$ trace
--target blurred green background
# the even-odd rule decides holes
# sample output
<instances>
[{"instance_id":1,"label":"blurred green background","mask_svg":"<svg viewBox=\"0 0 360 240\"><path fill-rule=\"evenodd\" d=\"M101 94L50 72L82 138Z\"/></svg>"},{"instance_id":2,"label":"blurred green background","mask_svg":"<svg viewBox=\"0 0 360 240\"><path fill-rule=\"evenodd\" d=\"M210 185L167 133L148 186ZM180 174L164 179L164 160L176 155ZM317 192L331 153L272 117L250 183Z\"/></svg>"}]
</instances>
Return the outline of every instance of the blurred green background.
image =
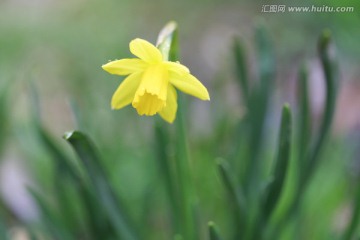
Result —
<instances>
[{"instance_id":1,"label":"blurred green background","mask_svg":"<svg viewBox=\"0 0 360 240\"><path fill-rule=\"evenodd\" d=\"M360 2L356 0L330 1L247 1L231 0L167 1L163 0L143 1L137 0L105 1L83 0L72 1L38 0L0 0L0 157L1 205L3 221L13 239L20 239L21 232L29 225L37 224L40 220L39 209L25 187L31 186L43 193L50 202L56 197L53 184L54 163L48 150L39 138L35 125L37 116L59 147L72 160L76 156L61 138L66 130L79 129L95 140L109 179L135 222L141 222L145 215L153 234L145 239L170 239L166 214L164 184L159 175L154 139L153 126L157 117L139 117L131 106L117 112L110 109L110 98L123 77L108 75L100 66L110 60L132 57L127 46L131 40L138 37L155 43L159 31L170 19L178 22L181 61L210 90L211 102L203 102L187 96L188 109L187 116L190 152L195 186L201 211L200 227L202 236L206 236L206 222L213 220L217 222L226 239L231 239L226 234L231 228L225 193L214 162L217 157L228 157L234 145L230 137L246 110L239 89L236 85L233 46L235 37L241 38L246 48L247 64L251 76L257 77L257 62L254 38L256 26L260 23L266 28L272 43L276 67L276 80L272 83L274 90L266 120L265 158L271 162L274 152L282 104L287 101L296 110L297 77L299 66L306 60L309 68L309 81L314 129L321 115L324 98L323 75L317 55L317 39L324 27L331 30L340 69L340 80L335 117L330 140L326 146L319 168L304 198L303 225L305 237L299 239L329 239L343 231L352 211L350 200L356 190L360 169L359 149L360 145L360 46ZM283 4L289 6L354 6L354 13L261 13L262 6L267 4ZM34 109L34 101L38 103L38 114ZM292 239L284 233L284 239Z\"/></svg>"}]
</instances>

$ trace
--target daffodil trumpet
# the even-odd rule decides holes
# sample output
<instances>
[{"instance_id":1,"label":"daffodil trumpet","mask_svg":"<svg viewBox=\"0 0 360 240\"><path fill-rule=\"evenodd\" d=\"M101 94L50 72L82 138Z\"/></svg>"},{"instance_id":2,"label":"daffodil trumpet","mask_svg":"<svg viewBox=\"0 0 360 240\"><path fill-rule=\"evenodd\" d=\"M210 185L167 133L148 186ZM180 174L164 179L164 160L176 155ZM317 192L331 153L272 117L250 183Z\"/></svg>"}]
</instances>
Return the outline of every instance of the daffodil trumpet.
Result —
<instances>
[{"instance_id":1,"label":"daffodil trumpet","mask_svg":"<svg viewBox=\"0 0 360 240\"><path fill-rule=\"evenodd\" d=\"M112 97L111 104L112 109L120 109L131 104L137 111L139 115L153 116L158 113L167 122L171 123L176 119L177 105L177 89L185 93L196 97L202 100L210 100L209 93L202 83L194 76L190 72L188 68L178 62L166 61L160 50L146 40L137 38L130 42L130 52L139 58L122 59L110 62L101 66L104 70L112 74L127 76L119 86Z\"/></svg>"}]
</instances>

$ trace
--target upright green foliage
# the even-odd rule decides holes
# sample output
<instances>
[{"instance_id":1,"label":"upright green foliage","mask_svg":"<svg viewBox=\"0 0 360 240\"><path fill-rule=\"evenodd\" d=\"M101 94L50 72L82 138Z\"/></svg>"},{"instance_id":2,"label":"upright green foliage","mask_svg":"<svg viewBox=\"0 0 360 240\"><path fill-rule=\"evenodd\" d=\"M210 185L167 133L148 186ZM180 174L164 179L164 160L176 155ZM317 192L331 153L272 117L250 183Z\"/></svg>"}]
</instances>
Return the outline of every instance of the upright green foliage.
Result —
<instances>
[{"instance_id":1,"label":"upright green foliage","mask_svg":"<svg viewBox=\"0 0 360 240\"><path fill-rule=\"evenodd\" d=\"M259 191L260 183L260 177L262 169L261 167L262 163L260 157L261 149L263 145L266 116L272 90L272 86L274 85L274 74L275 69L274 64L274 58L271 45L268 34L263 26L259 26L256 30L255 40L258 52L258 58L259 80L258 85L254 88L250 94L250 103L248 107L248 115L247 124L250 128L249 145L250 150L249 167L247 172L246 185L246 191L255 198Z\"/></svg>"},{"instance_id":2,"label":"upright green foliage","mask_svg":"<svg viewBox=\"0 0 360 240\"><path fill-rule=\"evenodd\" d=\"M306 157L308 153L310 144L311 134L311 114L309 94L308 85L308 72L305 64L300 68L298 79L299 83L298 84L299 88L298 95L299 110L298 117L299 115L298 132L298 160L300 173L304 172L306 164Z\"/></svg>"},{"instance_id":3,"label":"upright green foliage","mask_svg":"<svg viewBox=\"0 0 360 240\"><path fill-rule=\"evenodd\" d=\"M185 103L181 92L178 96L178 106L177 119L175 120L176 134L177 138L175 143L176 149L175 165L176 171L174 174L177 178L177 185L178 189L171 190L178 193L179 201L178 209L174 211L178 213L180 219L181 219L179 224L181 227L181 233L186 239L193 240L197 239L198 236L195 218L196 211L194 191L193 187L189 156L187 129L185 118L186 112ZM178 61L179 59L178 30L175 22L169 22L162 30L159 35L157 45L165 58L170 61Z\"/></svg>"},{"instance_id":4,"label":"upright green foliage","mask_svg":"<svg viewBox=\"0 0 360 240\"><path fill-rule=\"evenodd\" d=\"M85 135L80 132L75 131L67 133L64 137L71 145L74 149L84 165L84 166L91 181L93 190L94 190L102 207L107 214L117 233L119 238L133 240L137 239L136 234L130 225L129 220L124 211L124 209L115 195L112 188L109 184L107 176L99 160L98 155L93 144Z\"/></svg>"},{"instance_id":5,"label":"upright green foliage","mask_svg":"<svg viewBox=\"0 0 360 240\"><path fill-rule=\"evenodd\" d=\"M264 27L259 26L255 34L255 44L257 52L257 79L251 76L247 62L247 50L241 40L236 40L233 49L237 83L242 93L242 102L246 109L243 118L236 124L229 126L235 135L229 140L236 153L218 157L213 150L190 162L190 150L194 150L196 156L212 148L218 148L217 135L203 146L200 144L193 147L189 145L189 130L185 120L188 115L184 98L179 93L177 118L173 125L166 125L162 122L155 122L153 145L159 173L148 192L160 200L164 186L166 205L158 212L153 210L147 218L155 223L145 227L143 222L133 222L126 205L121 201L122 196L118 196L94 144L84 133L77 131L66 133L64 137L74 150L80 162L62 148L42 124L38 95L32 85L32 118L36 136L54 165L52 197L39 190L30 189L41 216L39 227L12 218L4 203L0 200L0 210L4 219L0 219L0 239L8 239L6 227L8 218L29 227L31 233L42 233L32 235L32 239L38 239L42 234L46 238L66 240L111 240L115 239L128 240L152 239L171 234L171 239L180 240L196 240L205 238L211 240L231 239L236 240L276 240L295 235L290 232L286 236L290 224L300 232L304 231L298 219L307 203L302 205L306 190L318 168L322 152L330 133L336 101L337 89L337 70L335 61L330 48L330 34L326 31L321 35L318 47L325 78L326 94L325 104L318 131L312 131L311 112L308 72L305 65L301 67L298 77L298 114L293 116L289 104L283 106L280 126L276 144L266 144L277 138L268 138L267 125L271 112L269 111L275 83L275 59L270 38ZM166 60L173 61L180 60L177 23L171 22L160 33L157 45ZM360 188L358 188L350 221L344 233L340 234L342 240L351 240L356 236L360 219ZM0 149L6 126L7 110L2 92L0 90ZM282 199L287 192L285 186L288 182L296 186L286 203L282 206ZM202 168L203 161L208 161L214 168L213 159L218 159L216 167L220 178L215 178L213 168ZM196 192L195 186L202 186L215 191L203 197ZM287 181L291 173L290 162L296 164L296 184ZM194 174L205 175L215 181L197 183L198 177ZM209 211L199 217L198 204L204 202L204 209ZM222 182L218 186L206 186L218 180ZM201 165L201 170L191 167L191 163ZM147 202L148 193L140 196ZM82 108L74 108L76 114ZM218 193L226 193L225 198ZM149 209L153 201L148 201ZM158 184L159 178L164 184ZM284 209L277 214L279 208ZM164 230L164 234L157 233Z\"/></svg>"},{"instance_id":6,"label":"upright green foliage","mask_svg":"<svg viewBox=\"0 0 360 240\"><path fill-rule=\"evenodd\" d=\"M218 160L218 168L223 182L226 189L228 193L230 206L233 213L233 218L235 230L235 238L241 240L239 239L243 239L244 230L246 225L246 221L249 216L247 212L247 206L245 197L242 188L238 186L237 182L235 181L235 177L231 171L228 164L225 160Z\"/></svg>"},{"instance_id":7,"label":"upright green foliage","mask_svg":"<svg viewBox=\"0 0 360 240\"><path fill-rule=\"evenodd\" d=\"M347 228L344 233L343 240L348 240L355 239L356 235L356 230L358 229L360 220L360 189L359 186L354 200L353 201L353 209L352 214L349 222Z\"/></svg>"},{"instance_id":8,"label":"upright green foliage","mask_svg":"<svg viewBox=\"0 0 360 240\"><path fill-rule=\"evenodd\" d=\"M221 238L219 233L217 227L214 222L209 222L208 225L209 230L210 240L222 240L222 238Z\"/></svg>"},{"instance_id":9,"label":"upright green foliage","mask_svg":"<svg viewBox=\"0 0 360 240\"><path fill-rule=\"evenodd\" d=\"M249 100L249 84L248 67L246 63L246 54L244 46L240 39L235 39L234 44L235 65L236 73L238 82L243 95L243 99L247 104Z\"/></svg>"},{"instance_id":10,"label":"upright green foliage","mask_svg":"<svg viewBox=\"0 0 360 240\"><path fill-rule=\"evenodd\" d=\"M306 181L314 170L319 161L319 156L324 145L326 139L329 133L332 122L335 109L336 102L337 86L338 86L337 79L337 66L333 55L331 51L331 33L327 30L325 30L320 37L318 45L319 54L323 69L325 78L326 94L326 99L322 118L319 132L316 140L315 145L309 157L309 164L307 168L308 175L305 175L302 181Z\"/></svg>"},{"instance_id":11,"label":"upright green foliage","mask_svg":"<svg viewBox=\"0 0 360 240\"><path fill-rule=\"evenodd\" d=\"M285 183L285 179L290 159L291 147L292 127L291 112L290 108L287 104L283 106L282 115L279 137L277 157L275 162L275 166L273 174L273 178L268 188L268 192L264 202L264 209L263 216L265 221L270 215L274 210L279 200Z\"/></svg>"}]
</instances>

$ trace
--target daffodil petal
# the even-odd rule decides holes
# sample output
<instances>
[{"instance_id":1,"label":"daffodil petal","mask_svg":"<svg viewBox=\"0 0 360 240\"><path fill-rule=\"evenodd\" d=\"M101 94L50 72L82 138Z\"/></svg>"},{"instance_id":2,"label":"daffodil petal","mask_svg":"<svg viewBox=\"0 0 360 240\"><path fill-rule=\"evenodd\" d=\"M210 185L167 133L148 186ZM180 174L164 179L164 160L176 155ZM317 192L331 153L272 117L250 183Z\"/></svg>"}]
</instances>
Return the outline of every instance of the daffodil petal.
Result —
<instances>
[{"instance_id":1,"label":"daffodil petal","mask_svg":"<svg viewBox=\"0 0 360 240\"><path fill-rule=\"evenodd\" d=\"M180 75L186 74L190 73L189 69L185 66L181 64L178 62L174 62L166 61L168 62L164 62L164 63L167 67L169 71L176 73Z\"/></svg>"},{"instance_id":2,"label":"daffodil petal","mask_svg":"<svg viewBox=\"0 0 360 240\"><path fill-rule=\"evenodd\" d=\"M172 123L175 119L178 105L177 104L177 94L175 88L171 85L169 83L166 105L159 113L162 118L166 121L170 123Z\"/></svg>"},{"instance_id":3,"label":"daffodil petal","mask_svg":"<svg viewBox=\"0 0 360 240\"><path fill-rule=\"evenodd\" d=\"M210 100L210 97L208 92L204 85L200 82L197 78L190 74L178 75L180 74L170 72L169 77L169 82L178 89L188 94L198 98L202 100Z\"/></svg>"},{"instance_id":4,"label":"daffodil petal","mask_svg":"<svg viewBox=\"0 0 360 240\"><path fill-rule=\"evenodd\" d=\"M132 40L130 43L130 49L131 53L143 60L147 62L160 62L163 60L161 52L153 45L147 41L142 39L137 38L137 39Z\"/></svg>"},{"instance_id":5,"label":"daffodil petal","mask_svg":"<svg viewBox=\"0 0 360 240\"><path fill-rule=\"evenodd\" d=\"M140 83L142 75L142 72L138 72L130 75L126 78L123 81L119 86L115 92L112 98L111 103L112 109L120 109L128 105L133 101L135 93Z\"/></svg>"},{"instance_id":6,"label":"daffodil petal","mask_svg":"<svg viewBox=\"0 0 360 240\"><path fill-rule=\"evenodd\" d=\"M140 59L122 59L120 60L112 61L108 63L103 65L102 68L106 71L112 74L123 75L128 75L132 73L142 71L146 68L148 64L144 61Z\"/></svg>"}]
</instances>

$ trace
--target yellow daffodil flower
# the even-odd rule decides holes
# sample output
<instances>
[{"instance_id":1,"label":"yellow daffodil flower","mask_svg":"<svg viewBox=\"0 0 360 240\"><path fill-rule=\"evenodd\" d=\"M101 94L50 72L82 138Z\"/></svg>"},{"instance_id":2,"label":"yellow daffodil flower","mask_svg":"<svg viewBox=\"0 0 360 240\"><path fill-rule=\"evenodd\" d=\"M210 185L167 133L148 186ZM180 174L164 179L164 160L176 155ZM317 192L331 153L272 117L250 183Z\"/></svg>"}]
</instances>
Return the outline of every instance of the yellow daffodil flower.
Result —
<instances>
[{"instance_id":1,"label":"yellow daffodil flower","mask_svg":"<svg viewBox=\"0 0 360 240\"><path fill-rule=\"evenodd\" d=\"M190 74L189 69L177 62L165 61L159 49L147 41L138 38L130 42L130 52L139 58L124 59L112 61L102 66L104 70L112 74L123 75L128 75L123 81L115 92L111 101L111 105L113 109L120 109L130 104L136 109L139 115L144 115L151 116L159 113L162 118L171 124L175 120L177 109L177 95L175 87L183 92L194 96L202 100L210 100L209 94L207 90L197 78Z\"/></svg>"}]
</instances>

